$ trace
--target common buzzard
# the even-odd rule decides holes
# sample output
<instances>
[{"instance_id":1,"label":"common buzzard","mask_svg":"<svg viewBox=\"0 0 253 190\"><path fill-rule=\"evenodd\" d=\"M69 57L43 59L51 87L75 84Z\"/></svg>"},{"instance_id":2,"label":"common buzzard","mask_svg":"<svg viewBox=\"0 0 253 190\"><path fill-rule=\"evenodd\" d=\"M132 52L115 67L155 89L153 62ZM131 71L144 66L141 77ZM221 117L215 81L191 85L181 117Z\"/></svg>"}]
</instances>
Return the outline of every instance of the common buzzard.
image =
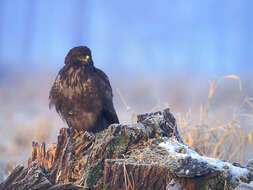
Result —
<instances>
[{"instance_id":1,"label":"common buzzard","mask_svg":"<svg viewBox=\"0 0 253 190\"><path fill-rule=\"evenodd\" d=\"M90 49L85 46L78 46L80 47L75 47L70 50L65 58L65 66L60 70L50 91L49 99L50 101L49 105L50 109L54 105L57 112L68 125L70 127L74 129L75 133L74 139L78 137L80 133L86 132L99 132L113 123L120 123L114 108L112 98L113 98L112 89L107 75L102 71L94 66Z\"/></svg>"}]
</instances>

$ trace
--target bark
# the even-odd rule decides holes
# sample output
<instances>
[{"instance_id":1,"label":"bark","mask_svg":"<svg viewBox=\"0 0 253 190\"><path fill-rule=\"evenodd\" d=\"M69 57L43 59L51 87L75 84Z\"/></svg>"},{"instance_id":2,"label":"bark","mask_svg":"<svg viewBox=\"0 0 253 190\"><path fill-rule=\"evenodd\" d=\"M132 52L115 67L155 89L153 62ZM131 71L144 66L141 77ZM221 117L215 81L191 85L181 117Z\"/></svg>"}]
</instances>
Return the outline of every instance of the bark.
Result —
<instances>
[{"instance_id":1,"label":"bark","mask_svg":"<svg viewBox=\"0 0 253 190\"><path fill-rule=\"evenodd\" d=\"M3 190L25 190L29 189L34 190L32 189L49 190L73 190L77 189L76 190L80 189L80 186L68 183L69 184L63 184L55 185L53 184L48 180L46 172L40 167L39 168L38 163L34 162L30 164L28 168L24 168L24 166L20 165L17 166L8 177L1 185L0 183L0 189Z\"/></svg>"}]
</instances>

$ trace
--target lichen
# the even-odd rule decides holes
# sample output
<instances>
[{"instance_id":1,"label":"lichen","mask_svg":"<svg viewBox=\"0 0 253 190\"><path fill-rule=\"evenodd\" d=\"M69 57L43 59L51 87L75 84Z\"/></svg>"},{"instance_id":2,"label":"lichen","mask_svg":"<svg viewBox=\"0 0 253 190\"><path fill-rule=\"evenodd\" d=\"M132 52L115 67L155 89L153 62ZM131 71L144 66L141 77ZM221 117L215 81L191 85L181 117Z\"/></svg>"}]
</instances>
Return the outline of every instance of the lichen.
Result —
<instances>
[{"instance_id":1,"label":"lichen","mask_svg":"<svg viewBox=\"0 0 253 190\"><path fill-rule=\"evenodd\" d=\"M110 190L110 188L106 185L105 184L104 190Z\"/></svg>"},{"instance_id":2,"label":"lichen","mask_svg":"<svg viewBox=\"0 0 253 190\"><path fill-rule=\"evenodd\" d=\"M159 135L156 135L155 138L159 143L163 142L163 138Z\"/></svg>"},{"instance_id":3,"label":"lichen","mask_svg":"<svg viewBox=\"0 0 253 190\"><path fill-rule=\"evenodd\" d=\"M130 137L126 136L126 134L121 131L111 140L111 141L108 145L108 154L113 155L117 156L115 157L121 156L119 155L123 153L126 152L128 146L131 139Z\"/></svg>"},{"instance_id":4,"label":"lichen","mask_svg":"<svg viewBox=\"0 0 253 190\"><path fill-rule=\"evenodd\" d=\"M104 165L102 160L99 160L93 165L87 169L83 176L84 182L84 189L97 187L103 185L103 165Z\"/></svg>"}]
</instances>

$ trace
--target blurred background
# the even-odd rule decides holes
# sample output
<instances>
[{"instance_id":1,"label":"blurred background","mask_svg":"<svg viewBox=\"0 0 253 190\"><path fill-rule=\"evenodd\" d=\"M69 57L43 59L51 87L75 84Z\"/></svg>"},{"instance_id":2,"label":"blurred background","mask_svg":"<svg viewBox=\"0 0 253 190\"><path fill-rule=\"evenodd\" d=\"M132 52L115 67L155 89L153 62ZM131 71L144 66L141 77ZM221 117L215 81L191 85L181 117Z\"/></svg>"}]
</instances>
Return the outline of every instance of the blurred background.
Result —
<instances>
[{"instance_id":1,"label":"blurred background","mask_svg":"<svg viewBox=\"0 0 253 190\"><path fill-rule=\"evenodd\" d=\"M253 103L252 99L253 91L252 79L253 59L253 14L252 10L253 2L249 0L228 0L220 1L216 0L196 1L192 0L182 1L134 1L120 2L115 0L107 1L76 0L72 1L28 0L0 0L0 169L6 174L18 163L25 163L31 151L31 145L32 141L51 143L56 141L58 132L61 127L68 127L60 119L54 111L48 109L48 93L59 70L64 64L64 58L71 47L85 45L91 48L95 66L101 69L109 76L114 92L114 101L117 112L122 123L130 123L135 122L136 114L159 110L169 106L176 117L181 134L188 145L198 150L201 154L231 161L245 162L253 156L252 143Z\"/></svg>"}]
</instances>

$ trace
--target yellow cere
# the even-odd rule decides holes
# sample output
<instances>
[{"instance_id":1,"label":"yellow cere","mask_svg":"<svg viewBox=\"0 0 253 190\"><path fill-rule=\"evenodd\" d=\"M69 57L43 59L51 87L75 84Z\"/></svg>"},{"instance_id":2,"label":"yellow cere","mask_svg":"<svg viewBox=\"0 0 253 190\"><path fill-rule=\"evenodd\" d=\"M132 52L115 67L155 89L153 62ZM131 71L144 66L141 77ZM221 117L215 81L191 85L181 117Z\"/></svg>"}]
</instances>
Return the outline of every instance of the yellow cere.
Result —
<instances>
[{"instance_id":1,"label":"yellow cere","mask_svg":"<svg viewBox=\"0 0 253 190\"><path fill-rule=\"evenodd\" d=\"M86 57L87 61L89 59L89 55L87 55Z\"/></svg>"}]
</instances>

